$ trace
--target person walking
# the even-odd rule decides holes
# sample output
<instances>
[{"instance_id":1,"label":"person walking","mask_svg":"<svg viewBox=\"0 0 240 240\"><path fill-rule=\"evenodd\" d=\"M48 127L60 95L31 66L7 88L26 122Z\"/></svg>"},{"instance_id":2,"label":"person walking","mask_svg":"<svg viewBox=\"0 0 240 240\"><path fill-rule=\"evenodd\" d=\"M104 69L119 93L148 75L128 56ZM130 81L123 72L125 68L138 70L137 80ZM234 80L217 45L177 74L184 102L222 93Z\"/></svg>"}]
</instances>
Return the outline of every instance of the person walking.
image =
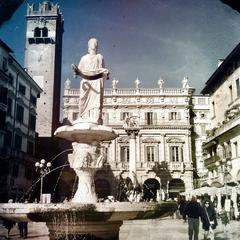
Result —
<instances>
[{"instance_id":1,"label":"person walking","mask_svg":"<svg viewBox=\"0 0 240 240\"><path fill-rule=\"evenodd\" d=\"M13 221L6 219L3 218L2 220L2 224L7 230L7 237L5 238L9 239L10 235L10 232L12 228L13 228L16 223Z\"/></svg>"},{"instance_id":2,"label":"person walking","mask_svg":"<svg viewBox=\"0 0 240 240\"><path fill-rule=\"evenodd\" d=\"M204 240L211 239L209 240L214 240L214 231L212 230L216 229L217 223L216 212L214 208L213 204L211 204L209 200L206 200L203 207L204 211L203 224L202 226L204 230Z\"/></svg>"},{"instance_id":3,"label":"person walking","mask_svg":"<svg viewBox=\"0 0 240 240\"><path fill-rule=\"evenodd\" d=\"M186 215L188 218L188 230L189 240L198 240L199 230L199 221L203 219L203 209L201 205L197 202L197 200L196 196L192 196L191 201L188 202L185 207L183 214L183 218L186 222Z\"/></svg>"},{"instance_id":4,"label":"person walking","mask_svg":"<svg viewBox=\"0 0 240 240\"><path fill-rule=\"evenodd\" d=\"M186 205L186 201L184 196L180 196L179 207L179 212L181 216L182 218L184 214L184 210Z\"/></svg>"},{"instance_id":5,"label":"person walking","mask_svg":"<svg viewBox=\"0 0 240 240\"><path fill-rule=\"evenodd\" d=\"M28 233L28 222L19 222L18 225L19 230L20 234L21 239L22 238L25 238L26 240Z\"/></svg>"}]
</instances>

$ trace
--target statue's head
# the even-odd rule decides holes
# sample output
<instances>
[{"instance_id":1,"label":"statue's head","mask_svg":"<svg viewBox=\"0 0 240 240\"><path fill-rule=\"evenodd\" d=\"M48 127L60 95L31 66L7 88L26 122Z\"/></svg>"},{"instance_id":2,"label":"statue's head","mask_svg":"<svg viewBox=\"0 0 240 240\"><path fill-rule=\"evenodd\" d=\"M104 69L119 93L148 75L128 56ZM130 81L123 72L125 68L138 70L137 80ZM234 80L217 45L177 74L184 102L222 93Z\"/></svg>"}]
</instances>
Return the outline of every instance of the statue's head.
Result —
<instances>
[{"instance_id":1,"label":"statue's head","mask_svg":"<svg viewBox=\"0 0 240 240\"><path fill-rule=\"evenodd\" d=\"M88 42L88 52L91 53L91 52L96 53L98 48L98 43L97 39L93 38L90 38Z\"/></svg>"}]
</instances>

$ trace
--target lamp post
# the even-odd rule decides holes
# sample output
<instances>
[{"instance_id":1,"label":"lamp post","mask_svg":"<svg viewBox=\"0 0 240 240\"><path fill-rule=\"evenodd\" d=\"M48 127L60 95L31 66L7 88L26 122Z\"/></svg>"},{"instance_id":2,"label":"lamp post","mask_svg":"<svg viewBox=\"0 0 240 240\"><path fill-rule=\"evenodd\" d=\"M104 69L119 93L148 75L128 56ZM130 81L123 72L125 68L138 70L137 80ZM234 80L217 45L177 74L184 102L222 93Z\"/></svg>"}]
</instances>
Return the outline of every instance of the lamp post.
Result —
<instances>
[{"instance_id":1,"label":"lamp post","mask_svg":"<svg viewBox=\"0 0 240 240\"><path fill-rule=\"evenodd\" d=\"M47 174L50 170L51 164L51 162L46 162L46 160L45 159L41 159L40 162L37 162L35 163L36 171L39 171L40 175L40 201L42 204L42 200L43 184L43 179Z\"/></svg>"}]
</instances>

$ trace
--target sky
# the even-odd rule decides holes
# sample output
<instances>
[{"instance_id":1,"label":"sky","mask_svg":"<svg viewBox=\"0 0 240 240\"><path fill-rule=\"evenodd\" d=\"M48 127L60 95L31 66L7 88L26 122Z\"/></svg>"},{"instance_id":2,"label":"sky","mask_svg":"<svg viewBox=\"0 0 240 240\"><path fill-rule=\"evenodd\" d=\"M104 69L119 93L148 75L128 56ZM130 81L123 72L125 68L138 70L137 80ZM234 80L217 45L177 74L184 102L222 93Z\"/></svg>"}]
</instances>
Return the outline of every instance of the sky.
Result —
<instances>
[{"instance_id":1,"label":"sky","mask_svg":"<svg viewBox=\"0 0 240 240\"><path fill-rule=\"evenodd\" d=\"M97 37L99 44L99 51L103 56L110 73L110 81L106 81L105 87L111 87L112 78L119 80L118 87L135 87L134 82L137 77L141 81L140 87L147 88L158 88L158 79L163 78L165 87L181 87L181 82L184 77L188 77L190 86L196 89L196 93L200 92L208 79L217 68L217 60L226 57L240 41L240 14L227 5L223 4L220 0L104 0L53 0L52 3L58 3L64 18L63 50L62 61L62 85L67 78L71 79L73 88L79 87L79 79L73 78L71 67L72 63L78 64L80 59L87 51L87 42L90 37ZM23 4L17 9L11 18L0 27L0 37L14 52L14 56L20 64L24 65L24 55L26 24L25 16L28 3L37 3L42 2L37 0L25 0Z\"/></svg>"}]
</instances>

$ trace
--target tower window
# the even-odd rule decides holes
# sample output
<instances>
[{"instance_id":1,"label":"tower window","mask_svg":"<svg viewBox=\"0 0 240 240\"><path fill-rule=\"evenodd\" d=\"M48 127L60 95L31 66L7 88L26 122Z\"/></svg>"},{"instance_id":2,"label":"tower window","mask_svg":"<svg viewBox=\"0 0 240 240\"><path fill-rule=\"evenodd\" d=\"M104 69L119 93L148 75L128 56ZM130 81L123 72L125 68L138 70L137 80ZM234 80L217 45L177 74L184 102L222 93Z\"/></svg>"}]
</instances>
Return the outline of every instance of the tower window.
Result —
<instances>
[{"instance_id":1,"label":"tower window","mask_svg":"<svg viewBox=\"0 0 240 240\"><path fill-rule=\"evenodd\" d=\"M45 26L42 30L42 37L47 37L48 35L48 30Z\"/></svg>"},{"instance_id":2,"label":"tower window","mask_svg":"<svg viewBox=\"0 0 240 240\"><path fill-rule=\"evenodd\" d=\"M41 37L41 31L39 27L36 27L34 30L34 37Z\"/></svg>"},{"instance_id":3,"label":"tower window","mask_svg":"<svg viewBox=\"0 0 240 240\"><path fill-rule=\"evenodd\" d=\"M34 37L48 37L48 29L46 27L42 28L36 27L34 30Z\"/></svg>"}]
</instances>

